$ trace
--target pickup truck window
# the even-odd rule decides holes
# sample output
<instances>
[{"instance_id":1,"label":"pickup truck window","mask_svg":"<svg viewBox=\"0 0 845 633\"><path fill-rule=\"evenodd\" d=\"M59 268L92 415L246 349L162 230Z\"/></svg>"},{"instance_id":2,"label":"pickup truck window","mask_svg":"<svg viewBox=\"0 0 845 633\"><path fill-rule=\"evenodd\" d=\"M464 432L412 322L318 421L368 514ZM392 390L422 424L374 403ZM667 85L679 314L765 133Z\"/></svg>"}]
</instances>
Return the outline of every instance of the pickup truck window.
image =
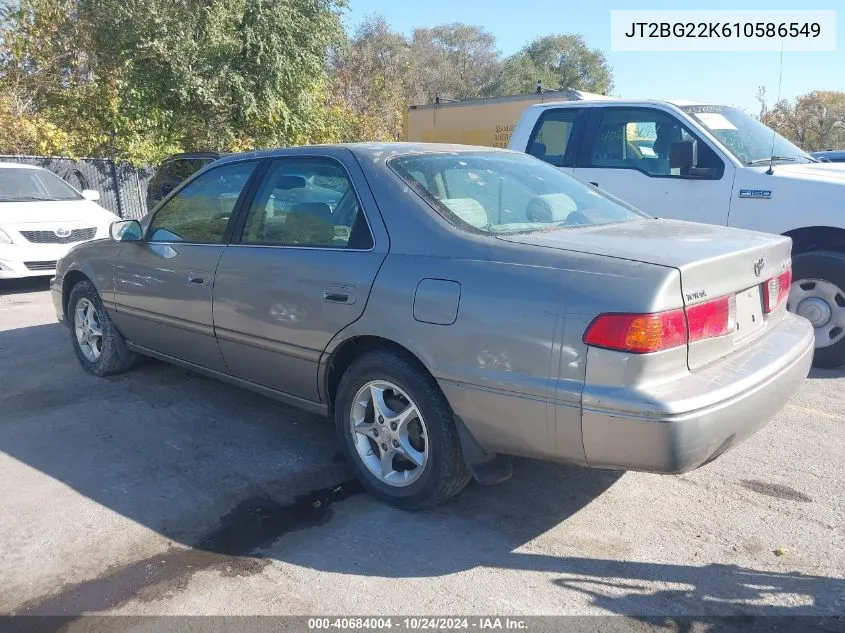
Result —
<instances>
[{"instance_id":1,"label":"pickup truck window","mask_svg":"<svg viewBox=\"0 0 845 633\"><path fill-rule=\"evenodd\" d=\"M402 155L389 159L388 164L406 184L425 200L446 220L461 229L491 234L524 233L583 226L590 226L641 219L646 216L637 210L563 173L559 170L524 154L509 152L451 152Z\"/></svg>"},{"instance_id":2,"label":"pickup truck window","mask_svg":"<svg viewBox=\"0 0 845 633\"><path fill-rule=\"evenodd\" d=\"M772 129L737 108L715 105L693 105L680 108L694 118L723 144L725 148L746 165L770 160L772 156L776 157L775 162L813 162L813 158L783 137L775 133Z\"/></svg>"},{"instance_id":3,"label":"pickup truck window","mask_svg":"<svg viewBox=\"0 0 845 633\"><path fill-rule=\"evenodd\" d=\"M649 176L685 178L679 169L670 167L669 152L672 143L687 141L695 141L697 145L698 159L697 167L712 168L711 180L721 178L724 168L723 163L709 146L695 138L691 131L676 118L665 112L651 108L600 108L599 119L587 166L598 168L617 168L638 170Z\"/></svg>"},{"instance_id":4,"label":"pickup truck window","mask_svg":"<svg viewBox=\"0 0 845 633\"><path fill-rule=\"evenodd\" d=\"M577 107L548 110L542 114L536 125L528 144L527 153L548 163L559 167L565 165L565 159L575 121L580 111Z\"/></svg>"}]
</instances>

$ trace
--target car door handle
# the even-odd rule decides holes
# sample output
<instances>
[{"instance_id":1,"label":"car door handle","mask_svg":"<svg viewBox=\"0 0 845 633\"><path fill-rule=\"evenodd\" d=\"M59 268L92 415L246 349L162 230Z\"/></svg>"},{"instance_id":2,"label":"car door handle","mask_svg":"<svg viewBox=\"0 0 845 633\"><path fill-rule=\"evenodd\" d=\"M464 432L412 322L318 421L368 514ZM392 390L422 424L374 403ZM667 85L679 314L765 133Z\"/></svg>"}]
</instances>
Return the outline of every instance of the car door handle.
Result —
<instances>
[{"instance_id":1,"label":"car door handle","mask_svg":"<svg viewBox=\"0 0 845 633\"><path fill-rule=\"evenodd\" d=\"M188 284L202 286L206 285L206 273L202 272L189 272L186 277L186 281Z\"/></svg>"},{"instance_id":2,"label":"car door handle","mask_svg":"<svg viewBox=\"0 0 845 633\"><path fill-rule=\"evenodd\" d=\"M356 295L355 288L350 286L331 286L323 290L323 297L326 302L345 304L354 304L356 300Z\"/></svg>"},{"instance_id":3,"label":"car door handle","mask_svg":"<svg viewBox=\"0 0 845 633\"><path fill-rule=\"evenodd\" d=\"M593 186L598 188L599 186L597 182L590 181L589 184L593 185Z\"/></svg>"}]
</instances>

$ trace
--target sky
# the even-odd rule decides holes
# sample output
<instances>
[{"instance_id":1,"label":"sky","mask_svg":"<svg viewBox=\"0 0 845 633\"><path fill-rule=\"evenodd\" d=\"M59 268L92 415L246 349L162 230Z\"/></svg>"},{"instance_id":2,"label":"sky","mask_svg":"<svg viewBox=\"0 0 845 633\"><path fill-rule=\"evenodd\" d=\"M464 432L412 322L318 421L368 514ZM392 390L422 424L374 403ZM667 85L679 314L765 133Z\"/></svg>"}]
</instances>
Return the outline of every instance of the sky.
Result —
<instances>
[{"instance_id":1,"label":"sky","mask_svg":"<svg viewBox=\"0 0 845 633\"><path fill-rule=\"evenodd\" d=\"M557 33L581 33L589 46L603 50L613 71L614 86L612 94L628 98L681 99L701 100L743 107L752 114L760 111L756 95L759 86L765 86L770 106L778 97L781 52L611 52L610 47L610 9L771 9L843 9L837 13L836 52L786 52L783 56L783 70L780 97L789 99L813 90L845 90L845 2L839 0L712 0L705 2L654 0L588 0L422 0L349 0L344 23L352 31L367 15L382 14L394 29L408 35L415 28L451 22L463 22L482 26L496 37L499 49L505 55L516 52L527 42L539 36Z\"/></svg>"}]
</instances>

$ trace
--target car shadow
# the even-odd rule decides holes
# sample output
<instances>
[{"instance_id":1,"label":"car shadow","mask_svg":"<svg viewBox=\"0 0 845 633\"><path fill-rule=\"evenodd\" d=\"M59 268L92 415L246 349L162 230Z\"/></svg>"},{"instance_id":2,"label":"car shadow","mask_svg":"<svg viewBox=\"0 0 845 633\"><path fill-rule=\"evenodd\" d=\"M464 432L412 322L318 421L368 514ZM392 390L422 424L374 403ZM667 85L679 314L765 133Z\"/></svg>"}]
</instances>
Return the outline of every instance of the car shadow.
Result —
<instances>
[{"instance_id":1,"label":"car shadow","mask_svg":"<svg viewBox=\"0 0 845 633\"><path fill-rule=\"evenodd\" d=\"M58 481L109 510L158 532L173 543L166 553L105 569L96 578L63 586L57 593L28 600L14 609L16 613L47 615L109 610L138 595L155 583L178 581L206 568L239 574L256 573L270 560L333 573L399 578L440 576L483 567L552 573L556 586L584 593L598 609L618 614L804 613L800 608L735 605L733 599L753 601L777 593L799 594L808 598L813 613L841 610L844 587L842 579L767 572L727 565L690 566L578 557L519 552L525 544L571 518L615 484L623 474L517 459L513 479L492 488L472 484L453 501L425 512L409 513L390 508L365 495L339 454L333 428L326 421L248 392L159 362L149 361L127 374L101 379L84 374L72 353L67 328L54 324L0 331L0 354L6 359L0 368L0 451ZM374 557L367 535L377 535L380 555ZM679 584L671 590L648 588L650 582Z\"/></svg>"},{"instance_id":2,"label":"car shadow","mask_svg":"<svg viewBox=\"0 0 845 633\"><path fill-rule=\"evenodd\" d=\"M845 377L845 367L841 368L835 369L829 369L813 368L808 377L815 379L835 379Z\"/></svg>"},{"instance_id":3,"label":"car shadow","mask_svg":"<svg viewBox=\"0 0 845 633\"><path fill-rule=\"evenodd\" d=\"M16 279L0 279L0 296L4 295L19 294L44 291L49 290L49 286L50 276L40 276L38 277L32 277Z\"/></svg>"}]
</instances>

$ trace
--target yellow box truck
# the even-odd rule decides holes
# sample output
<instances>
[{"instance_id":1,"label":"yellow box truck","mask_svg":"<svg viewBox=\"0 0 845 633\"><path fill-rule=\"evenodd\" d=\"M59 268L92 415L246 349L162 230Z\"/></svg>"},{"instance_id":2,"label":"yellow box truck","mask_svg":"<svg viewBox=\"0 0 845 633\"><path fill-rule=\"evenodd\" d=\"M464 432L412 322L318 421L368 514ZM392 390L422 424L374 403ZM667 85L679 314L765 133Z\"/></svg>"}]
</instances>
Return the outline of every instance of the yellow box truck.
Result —
<instances>
[{"instance_id":1,"label":"yellow box truck","mask_svg":"<svg viewBox=\"0 0 845 633\"><path fill-rule=\"evenodd\" d=\"M434 142L466 144L506 148L512 131L524 110L531 105L551 102L609 98L601 95L569 90L563 90L532 94L459 101L441 100L437 104L411 105L405 112L403 124L403 140L414 142Z\"/></svg>"}]
</instances>

